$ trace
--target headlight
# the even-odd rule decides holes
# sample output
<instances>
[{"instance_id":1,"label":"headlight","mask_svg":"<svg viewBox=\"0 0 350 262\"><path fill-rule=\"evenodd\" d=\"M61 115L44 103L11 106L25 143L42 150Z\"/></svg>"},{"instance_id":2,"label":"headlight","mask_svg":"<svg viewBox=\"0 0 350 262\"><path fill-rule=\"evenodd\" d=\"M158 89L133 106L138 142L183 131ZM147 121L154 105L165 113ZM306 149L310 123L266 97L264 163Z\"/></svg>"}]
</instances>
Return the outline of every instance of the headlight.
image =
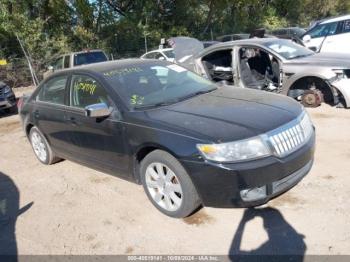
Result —
<instances>
[{"instance_id":1,"label":"headlight","mask_svg":"<svg viewBox=\"0 0 350 262\"><path fill-rule=\"evenodd\" d=\"M9 86L5 86L4 92L5 94L11 92L12 91L10 87Z\"/></svg>"},{"instance_id":2,"label":"headlight","mask_svg":"<svg viewBox=\"0 0 350 262\"><path fill-rule=\"evenodd\" d=\"M216 144L198 144L197 148L206 159L221 162L229 162L242 161L246 160L259 158L267 156L271 154L269 149L260 136L259 136L248 139L233 142Z\"/></svg>"}]
</instances>

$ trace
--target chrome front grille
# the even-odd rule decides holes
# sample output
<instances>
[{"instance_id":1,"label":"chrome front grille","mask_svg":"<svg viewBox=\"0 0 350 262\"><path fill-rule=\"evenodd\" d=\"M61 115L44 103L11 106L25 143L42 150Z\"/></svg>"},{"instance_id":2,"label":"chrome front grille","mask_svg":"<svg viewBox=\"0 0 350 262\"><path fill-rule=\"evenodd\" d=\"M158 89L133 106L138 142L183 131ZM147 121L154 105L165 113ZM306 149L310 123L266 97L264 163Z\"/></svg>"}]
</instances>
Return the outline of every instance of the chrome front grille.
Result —
<instances>
[{"instance_id":1,"label":"chrome front grille","mask_svg":"<svg viewBox=\"0 0 350 262\"><path fill-rule=\"evenodd\" d=\"M312 134L313 130L313 126L306 112L302 117L285 125L273 131L268 133L268 140L274 152L274 154L280 157L286 156L299 148L309 139Z\"/></svg>"}]
</instances>

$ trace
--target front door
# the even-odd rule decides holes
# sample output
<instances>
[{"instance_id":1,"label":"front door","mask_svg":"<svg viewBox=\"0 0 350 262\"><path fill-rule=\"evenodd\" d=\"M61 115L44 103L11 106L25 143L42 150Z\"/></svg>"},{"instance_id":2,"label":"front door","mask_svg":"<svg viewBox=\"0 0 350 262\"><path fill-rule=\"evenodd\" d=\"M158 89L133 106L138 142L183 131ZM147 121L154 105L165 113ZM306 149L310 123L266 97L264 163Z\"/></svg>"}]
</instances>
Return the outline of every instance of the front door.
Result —
<instances>
[{"instance_id":1,"label":"front door","mask_svg":"<svg viewBox=\"0 0 350 262\"><path fill-rule=\"evenodd\" d=\"M105 170L120 171L129 169L128 163L128 159L125 153L125 149L123 135L123 128L121 122L118 121L118 112L107 91L101 84L92 77L85 75L73 75L70 84L69 101L70 105L66 112L66 121L69 125L68 135L70 141L73 146L74 153L76 158L90 165L96 166ZM112 114L106 118L93 118L85 116L85 107L96 103L105 103L109 106L114 108Z\"/></svg>"}]
</instances>

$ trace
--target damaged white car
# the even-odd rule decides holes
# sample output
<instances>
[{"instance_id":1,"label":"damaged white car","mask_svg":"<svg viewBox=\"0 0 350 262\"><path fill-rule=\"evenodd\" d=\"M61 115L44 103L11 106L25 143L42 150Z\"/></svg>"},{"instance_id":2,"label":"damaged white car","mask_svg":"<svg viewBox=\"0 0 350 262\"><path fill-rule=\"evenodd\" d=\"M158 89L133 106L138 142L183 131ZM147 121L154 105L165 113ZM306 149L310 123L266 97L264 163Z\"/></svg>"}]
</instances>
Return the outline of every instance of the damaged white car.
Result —
<instances>
[{"instance_id":1,"label":"damaged white car","mask_svg":"<svg viewBox=\"0 0 350 262\"><path fill-rule=\"evenodd\" d=\"M182 65L215 82L247 88L253 88L287 95L301 101L305 106L314 107L318 106L323 102L341 107L350 107L350 56L335 54L316 53L289 40L263 38L265 39L250 39L221 43L204 49L202 43L196 39L185 37L170 38L174 49L175 57L175 62Z\"/></svg>"}]
</instances>

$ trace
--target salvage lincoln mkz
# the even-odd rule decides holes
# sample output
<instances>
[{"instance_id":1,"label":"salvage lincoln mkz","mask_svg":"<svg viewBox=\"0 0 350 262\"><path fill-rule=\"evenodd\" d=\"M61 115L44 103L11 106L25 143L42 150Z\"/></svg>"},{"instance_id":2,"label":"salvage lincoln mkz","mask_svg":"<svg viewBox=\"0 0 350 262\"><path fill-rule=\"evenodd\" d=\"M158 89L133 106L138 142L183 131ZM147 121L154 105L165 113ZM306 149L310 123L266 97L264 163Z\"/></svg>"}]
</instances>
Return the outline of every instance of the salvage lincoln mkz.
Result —
<instances>
[{"instance_id":1,"label":"salvage lincoln mkz","mask_svg":"<svg viewBox=\"0 0 350 262\"><path fill-rule=\"evenodd\" d=\"M315 138L314 128L307 114L301 105L288 97L254 90L229 87L219 87L207 80L177 65L155 60L122 60L85 66L56 73L44 81L28 99L21 104L20 113L24 129L39 160L46 165L62 159L69 159L123 178L142 184L151 202L164 214L174 217L186 217L201 205L216 207L247 207L261 204L293 187L310 171L313 161Z\"/></svg>"}]
</instances>

